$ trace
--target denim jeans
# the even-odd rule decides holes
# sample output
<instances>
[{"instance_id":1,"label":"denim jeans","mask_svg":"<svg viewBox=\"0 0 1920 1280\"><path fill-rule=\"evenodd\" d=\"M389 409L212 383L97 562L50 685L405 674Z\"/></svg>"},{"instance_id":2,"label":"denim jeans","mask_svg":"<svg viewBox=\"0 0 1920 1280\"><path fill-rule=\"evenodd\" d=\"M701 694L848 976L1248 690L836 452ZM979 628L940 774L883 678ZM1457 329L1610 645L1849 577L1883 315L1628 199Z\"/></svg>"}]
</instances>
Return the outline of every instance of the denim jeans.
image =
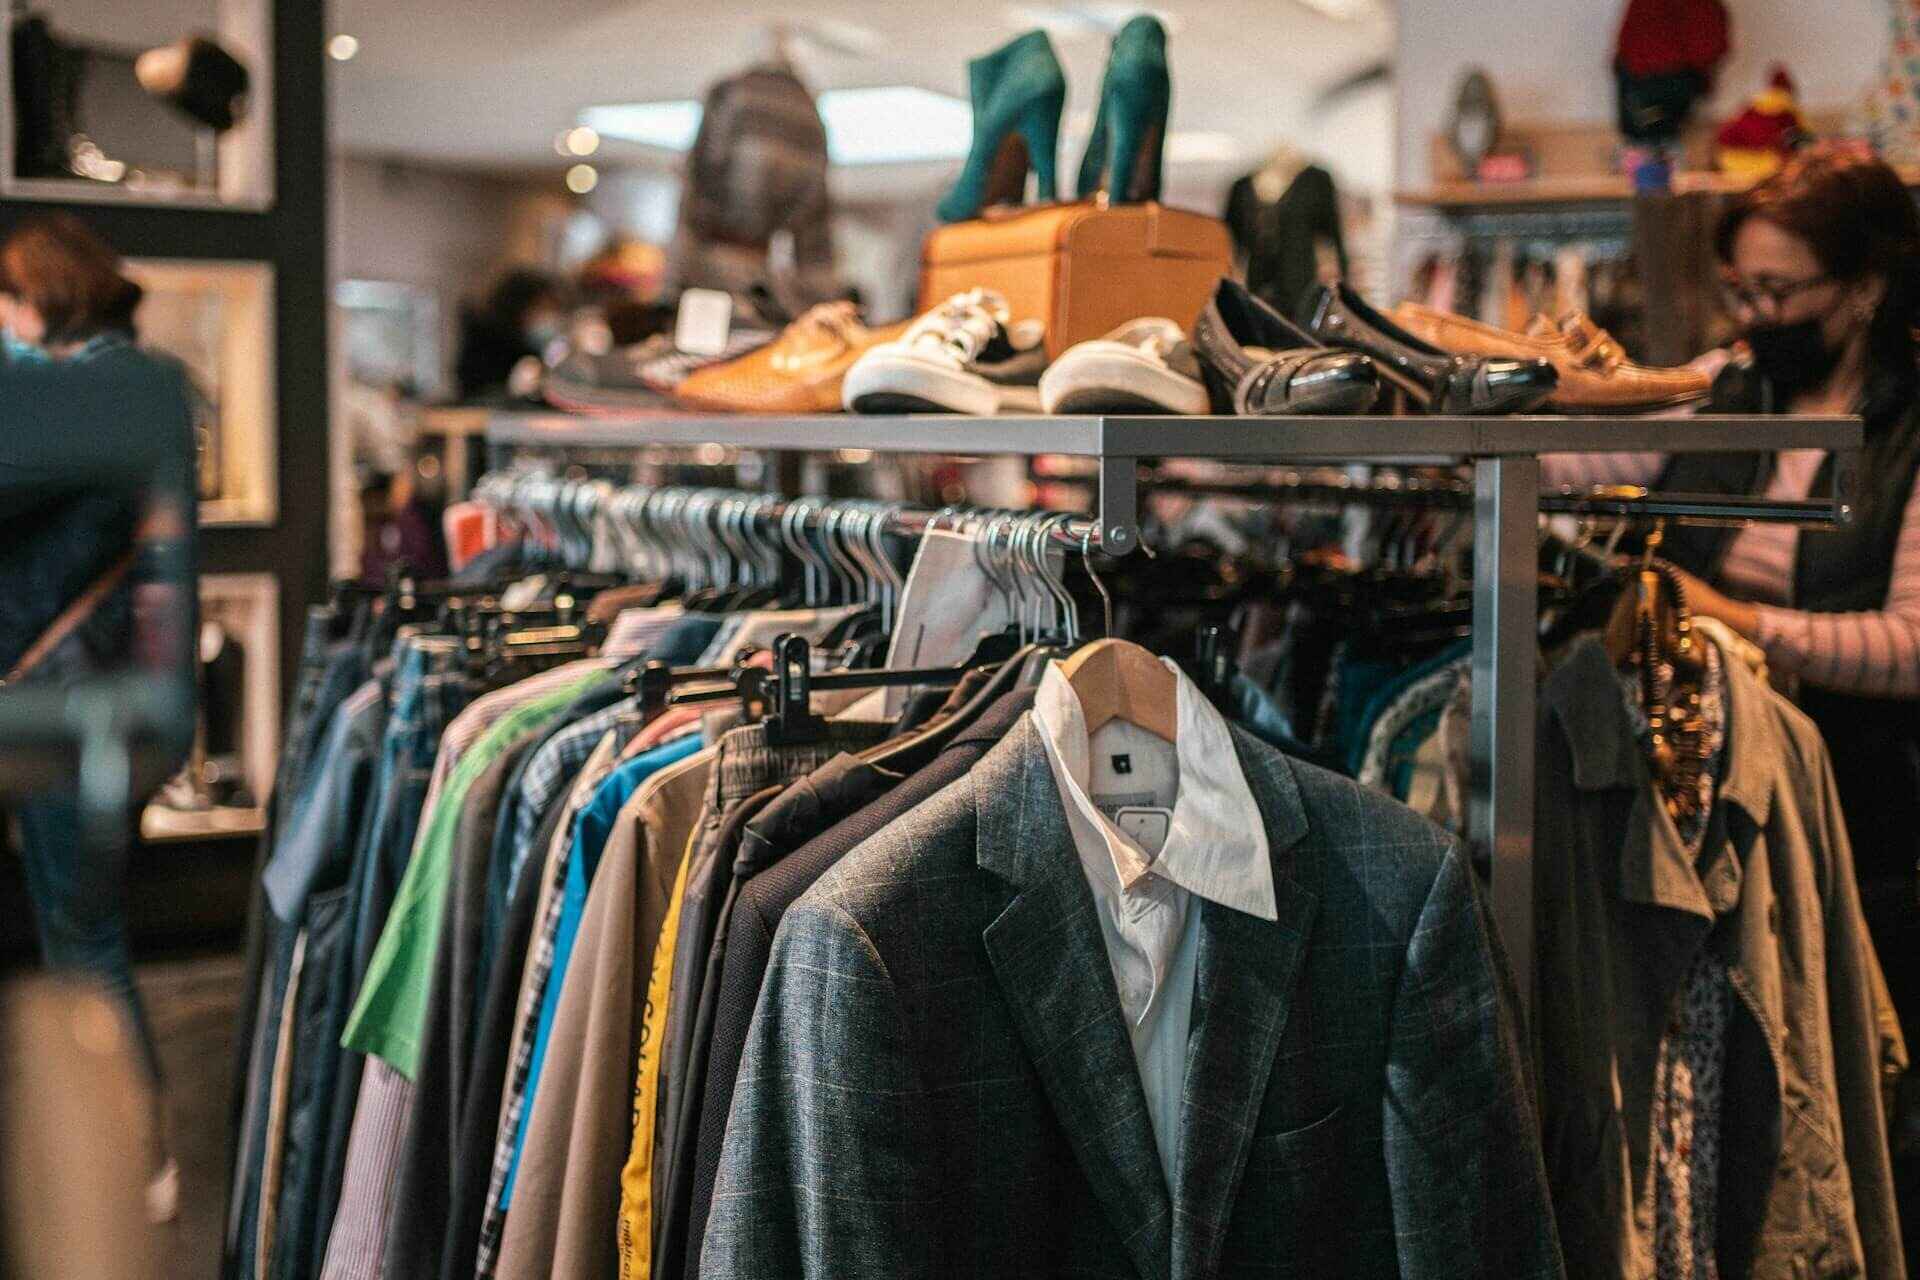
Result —
<instances>
[{"instance_id":1,"label":"denim jeans","mask_svg":"<svg viewBox=\"0 0 1920 1280\"><path fill-rule=\"evenodd\" d=\"M348 951L340 960L348 975L341 988L350 996L359 988L411 852L441 739L446 727L478 690L464 669L464 647L451 638L402 635L395 642L389 716L373 790L374 813L347 887L350 903ZM342 1188L349 1139L365 1060L361 1055L341 1050L313 1214L318 1229L313 1244L314 1271L317 1275Z\"/></svg>"},{"instance_id":2,"label":"denim jeans","mask_svg":"<svg viewBox=\"0 0 1920 1280\"><path fill-rule=\"evenodd\" d=\"M75 796L43 796L19 804L16 811L22 835L26 886L35 916L42 957L49 968L96 977L126 1010L135 1048L143 1066L157 1089L162 1076L155 1038L133 977L126 909L128 840L103 849L82 846L79 807Z\"/></svg>"}]
</instances>

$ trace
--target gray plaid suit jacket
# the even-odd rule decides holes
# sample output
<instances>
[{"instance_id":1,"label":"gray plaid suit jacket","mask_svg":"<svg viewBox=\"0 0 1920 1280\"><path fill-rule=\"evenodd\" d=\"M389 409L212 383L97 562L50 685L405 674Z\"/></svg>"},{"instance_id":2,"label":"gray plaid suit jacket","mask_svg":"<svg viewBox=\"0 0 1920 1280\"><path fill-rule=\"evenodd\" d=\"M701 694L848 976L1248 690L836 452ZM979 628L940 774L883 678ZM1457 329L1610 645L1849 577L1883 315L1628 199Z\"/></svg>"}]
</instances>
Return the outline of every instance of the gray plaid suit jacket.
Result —
<instances>
[{"instance_id":1,"label":"gray plaid suit jacket","mask_svg":"<svg viewBox=\"0 0 1920 1280\"><path fill-rule=\"evenodd\" d=\"M1094 906L1031 715L966 776L851 853L785 915L738 1079L701 1266L703 1280L1004 1277L1557 1277L1563 1275L1508 983L1462 848L1410 810L1235 733L1236 748L1269 830L1279 917L1272 923L1204 901L1180 1150L1171 1193L1163 1176Z\"/></svg>"}]
</instances>

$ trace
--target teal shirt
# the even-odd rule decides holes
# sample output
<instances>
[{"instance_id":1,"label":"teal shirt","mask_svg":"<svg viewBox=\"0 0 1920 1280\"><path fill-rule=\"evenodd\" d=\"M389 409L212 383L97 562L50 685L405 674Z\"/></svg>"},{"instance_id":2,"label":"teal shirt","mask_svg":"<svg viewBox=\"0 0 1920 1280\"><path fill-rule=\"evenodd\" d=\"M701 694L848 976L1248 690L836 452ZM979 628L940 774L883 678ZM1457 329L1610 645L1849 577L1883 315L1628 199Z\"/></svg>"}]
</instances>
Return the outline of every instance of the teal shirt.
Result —
<instances>
[{"instance_id":1,"label":"teal shirt","mask_svg":"<svg viewBox=\"0 0 1920 1280\"><path fill-rule=\"evenodd\" d=\"M461 758L421 831L342 1037L343 1047L383 1059L410 1081L417 1074L434 958L445 916L457 824L467 796L478 777L521 736L549 724L568 707L586 684L605 676L597 672L511 710L490 727Z\"/></svg>"}]
</instances>

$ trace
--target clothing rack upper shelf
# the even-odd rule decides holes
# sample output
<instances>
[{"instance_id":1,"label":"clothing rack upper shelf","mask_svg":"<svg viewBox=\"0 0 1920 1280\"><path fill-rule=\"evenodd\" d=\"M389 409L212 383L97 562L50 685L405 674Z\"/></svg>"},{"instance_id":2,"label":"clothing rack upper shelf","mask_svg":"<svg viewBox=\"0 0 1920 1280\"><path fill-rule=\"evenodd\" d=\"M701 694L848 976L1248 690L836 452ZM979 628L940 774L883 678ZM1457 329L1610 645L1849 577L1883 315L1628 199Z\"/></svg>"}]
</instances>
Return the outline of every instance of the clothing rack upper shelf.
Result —
<instances>
[{"instance_id":1,"label":"clothing rack upper shelf","mask_svg":"<svg viewBox=\"0 0 1920 1280\"><path fill-rule=\"evenodd\" d=\"M866 449L881 452L975 455L1048 453L1096 458L1170 456L1228 461L1390 461L1625 451L1706 452L1860 448L1863 428L1855 417L1729 416L1297 417L1046 415L979 417L938 414L870 416L839 414L769 416L642 413L583 416L535 411L496 413L487 424L487 441L498 446L624 448L712 445L774 450Z\"/></svg>"}]
</instances>

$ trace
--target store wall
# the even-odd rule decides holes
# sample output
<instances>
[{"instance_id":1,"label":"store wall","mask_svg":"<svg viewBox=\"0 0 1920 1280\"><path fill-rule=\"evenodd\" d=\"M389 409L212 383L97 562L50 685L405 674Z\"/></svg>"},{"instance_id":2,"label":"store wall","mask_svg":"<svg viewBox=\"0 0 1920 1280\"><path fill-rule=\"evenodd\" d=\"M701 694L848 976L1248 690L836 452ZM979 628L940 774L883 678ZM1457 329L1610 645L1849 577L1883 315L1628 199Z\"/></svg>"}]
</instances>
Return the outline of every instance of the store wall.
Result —
<instances>
[{"instance_id":1,"label":"store wall","mask_svg":"<svg viewBox=\"0 0 1920 1280\"><path fill-rule=\"evenodd\" d=\"M460 305L483 295L498 273L512 264L542 262L546 255L545 235L550 224L565 217L568 202L552 178L481 174L439 169L369 157L339 156L332 162L334 278L400 283L432 291L439 300L449 360Z\"/></svg>"},{"instance_id":2,"label":"store wall","mask_svg":"<svg viewBox=\"0 0 1920 1280\"><path fill-rule=\"evenodd\" d=\"M461 309L484 295L500 272L516 264L551 266L559 228L572 208L553 177L501 175L426 166L376 157L336 154L329 165L333 280L371 281L409 286L432 295L438 316L440 385L424 388L431 397L451 394ZM337 421L330 434L334 481L329 532L331 572L337 578L358 572L359 516L352 484L349 432ZM346 364L337 354L333 374L336 387L344 387ZM344 391L334 398L344 413ZM342 350L336 326L334 351Z\"/></svg>"},{"instance_id":3,"label":"store wall","mask_svg":"<svg viewBox=\"0 0 1920 1280\"><path fill-rule=\"evenodd\" d=\"M1508 118L1560 122L1609 122L1614 114L1614 93L1609 65L1625 0L1400 0L1396 63L1400 96L1396 170L1401 187L1429 181L1429 139L1444 125L1459 78L1467 67L1479 65L1490 73ZM1804 108L1845 108L1863 93L1887 49L1886 0L1748 0L1731 4L1734 46L1707 111L1724 119L1761 86L1773 61L1783 60L1797 80Z\"/></svg>"}]
</instances>

